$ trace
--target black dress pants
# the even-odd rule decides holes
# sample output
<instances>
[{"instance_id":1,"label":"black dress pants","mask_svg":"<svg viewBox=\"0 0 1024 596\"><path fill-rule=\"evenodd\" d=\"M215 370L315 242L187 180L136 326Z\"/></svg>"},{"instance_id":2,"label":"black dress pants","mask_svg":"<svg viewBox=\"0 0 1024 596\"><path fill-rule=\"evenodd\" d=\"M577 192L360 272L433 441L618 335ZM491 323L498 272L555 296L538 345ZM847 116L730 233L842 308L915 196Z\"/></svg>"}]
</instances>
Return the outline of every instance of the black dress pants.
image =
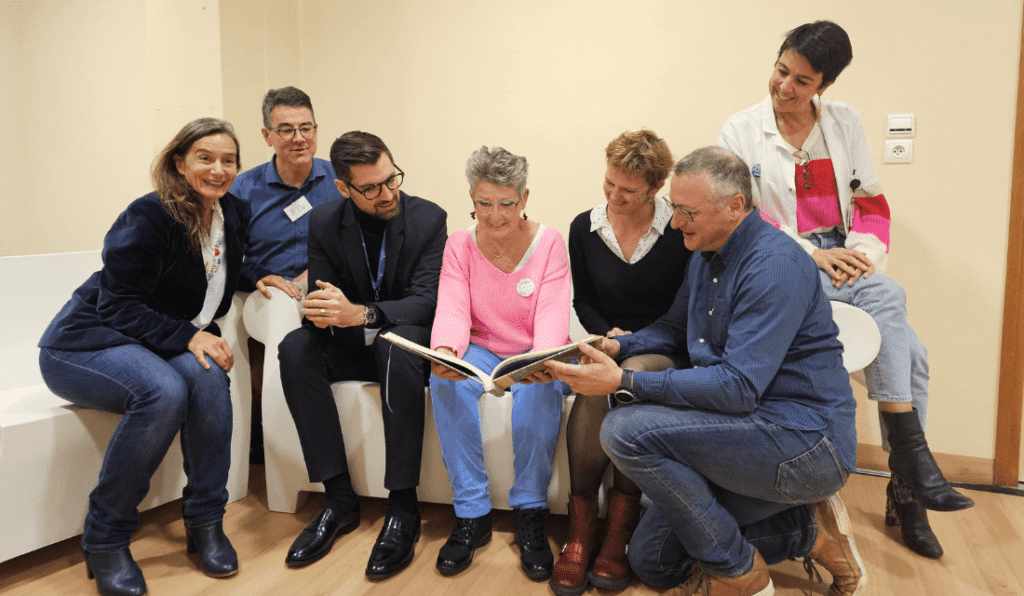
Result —
<instances>
[{"instance_id":1,"label":"black dress pants","mask_svg":"<svg viewBox=\"0 0 1024 596\"><path fill-rule=\"evenodd\" d=\"M332 383L351 380L379 382L382 405L386 465L384 487L389 490L413 488L419 485L424 428L425 389L429 372L429 362L399 348L378 336L370 346L342 344L327 333L303 326L289 333L281 343L278 350L284 395L297 429L310 481L321 482L349 470L338 409L330 387ZM428 345L431 329L407 324L382 328L381 333L389 331L422 345Z\"/></svg>"}]
</instances>

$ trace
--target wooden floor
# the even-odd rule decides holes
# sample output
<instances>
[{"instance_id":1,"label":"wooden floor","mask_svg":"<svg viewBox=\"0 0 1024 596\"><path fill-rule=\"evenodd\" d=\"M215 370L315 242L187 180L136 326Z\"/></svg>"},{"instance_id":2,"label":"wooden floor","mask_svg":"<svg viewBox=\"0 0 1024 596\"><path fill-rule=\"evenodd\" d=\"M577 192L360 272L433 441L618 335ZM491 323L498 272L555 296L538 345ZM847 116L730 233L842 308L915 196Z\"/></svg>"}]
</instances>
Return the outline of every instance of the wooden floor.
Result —
<instances>
[{"instance_id":1,"label":"wooden floor","mask_svg":"<svg viewBox=\"0 0 1024 596\"><path fill-rule=\"evenodd\" d=\"M423 531L412 566L390 580L371 582L363 576L367 558L381 524L385 501L377 499L363 499L363 522L357 531L340 539L326 558L304 569L292 570L283 564L290 543L319 507L322 497L315 494L297 514L270 513L267 509L262 467L252 467L250 495L228 507L224 527L240 555L240 573L232 578L217 580L201 575L194 557L187 558L179 500L143 514L143 521L131 548L145 575L150 595L345 595L376 594L440 595L484 594L504 596L552 594L546 582L532 582L520 571L517 550L512 541L512 521L509 512L496 512L494 541L478 551L470 569L453 578L442 577L434 567L437 553L450 531L454 516L451 506L423 504ZM865 596L1024 595L1024 497L968 491L978 506L963 512L930 515L932 524L947 554L936 561L917 556L903 546L897 530L883 525L885 479L855 474L841 493L853 521L856 541L870 580ZM13 595L96 595L95 582L88 580L77 537L0 564L0 593ZM778 596L827 593L827 586L809 582L800 563L791 561L771 568ZM560 545L565 536L567 518L554 515L549 523L552 546ZM662 594L636 581L620 594L628 596ZM607 596L614 593L592 588L587 594Z\"/></svg>"}]
</instances>

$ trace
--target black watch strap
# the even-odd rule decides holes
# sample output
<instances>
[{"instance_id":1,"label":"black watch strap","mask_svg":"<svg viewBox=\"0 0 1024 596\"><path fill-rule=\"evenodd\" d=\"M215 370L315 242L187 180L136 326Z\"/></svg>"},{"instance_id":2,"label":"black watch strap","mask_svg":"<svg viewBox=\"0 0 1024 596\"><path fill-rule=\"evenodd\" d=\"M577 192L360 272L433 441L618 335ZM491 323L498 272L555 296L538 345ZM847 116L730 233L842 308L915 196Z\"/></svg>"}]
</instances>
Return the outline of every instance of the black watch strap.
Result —
<instances>
[{"instance_id":1,"label":"black watch strap","mask_svg":"<svg viewBox=\"0 0 1024 596\"><path fill-rule=\"evenodd\" d=\"M634 371L629 369L623 369L619 387L613 395L614 400L618 404L628 404L638 401L633 386L633 377Z\"/></svg>"}]
</instances>

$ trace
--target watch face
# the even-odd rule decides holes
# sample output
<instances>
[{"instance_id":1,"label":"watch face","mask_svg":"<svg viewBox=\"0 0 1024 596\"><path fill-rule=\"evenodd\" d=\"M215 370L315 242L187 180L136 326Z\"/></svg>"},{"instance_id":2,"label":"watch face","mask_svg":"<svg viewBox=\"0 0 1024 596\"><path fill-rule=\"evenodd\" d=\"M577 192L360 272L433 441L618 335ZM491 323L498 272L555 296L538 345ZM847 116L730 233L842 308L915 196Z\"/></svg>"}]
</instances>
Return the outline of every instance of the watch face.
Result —
<instances>
[{"instance_id":1,"label":"watch face","mask_svg":"<svg viewBox=\"0 0 1024 596\"><path fill-rule=\"evenodd\" d=\"M613 394L616 401L619 405L625 404L629 404L635 402L636 398L635 394L627 389L620 389Z\"/></svg>"}]
</instances>

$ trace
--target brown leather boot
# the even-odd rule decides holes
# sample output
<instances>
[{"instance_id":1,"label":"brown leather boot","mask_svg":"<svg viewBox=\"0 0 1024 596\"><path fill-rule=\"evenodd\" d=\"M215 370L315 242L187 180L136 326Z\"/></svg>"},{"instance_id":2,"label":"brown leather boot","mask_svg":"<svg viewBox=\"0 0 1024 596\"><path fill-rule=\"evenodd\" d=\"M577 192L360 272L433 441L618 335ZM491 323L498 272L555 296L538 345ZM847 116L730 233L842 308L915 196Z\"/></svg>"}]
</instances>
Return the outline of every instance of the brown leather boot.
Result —
<instances>
[{"instance_id":1,"label":"brown leather boot","mask_svg":"<svg viewBox=\"0 0 1024 596\"><path fill-rule=\"evenodd\" d=\"M695 566L689 579L674 592L678 596L773 596L775 592L766 563L759 553L755 550L752 570L741 576L734 578L715 576L707 573Z\"/></svg>"},{"instance_id":2,"label":"brown leather boot","mask_svg":"<svg viewBox=\"0 0 1024 596\"><path fill-rule=\"evenodd\" d=\"M570 495L568 504L569 522L569 537L553 570L549 583L555 594L559 596L580 596L587 588L587 570L591 562L595 548L595 540L597 521L598 503L596 494Z\"/></svg>"},{"instance_id":3,"label":"brown leather boot","mask_svg":"<svg viewBox=\"0 0 1024 596\"><path fill-rule=\"evenodd\" d=\"M815 503L813 507L818 527L817 539L809 554L805 558L805 568L810 579L815 575L821 580L813 563L821 565L832 575L833 581L828 592L828 596L854 596L862 594L867 583L867 578L853 539L851 524L844 505L838 495L833 495L826 500Z\"/></svg>"},{"instance_id":4,"label":"brown leather boot","mask_svg":"<svg viewBox=\"0 0 1024 596\"><path fill-rule=\"evenodd\" d=\"M630 496L611 488L607 491L608 503L606 515L607 527L605 538L592 570L588 575L590 583L602 589L619 590L626 588L631 583L632 577L626 554L626 548L640 519L640 496Z\"/></svg>"}]
</instances>

